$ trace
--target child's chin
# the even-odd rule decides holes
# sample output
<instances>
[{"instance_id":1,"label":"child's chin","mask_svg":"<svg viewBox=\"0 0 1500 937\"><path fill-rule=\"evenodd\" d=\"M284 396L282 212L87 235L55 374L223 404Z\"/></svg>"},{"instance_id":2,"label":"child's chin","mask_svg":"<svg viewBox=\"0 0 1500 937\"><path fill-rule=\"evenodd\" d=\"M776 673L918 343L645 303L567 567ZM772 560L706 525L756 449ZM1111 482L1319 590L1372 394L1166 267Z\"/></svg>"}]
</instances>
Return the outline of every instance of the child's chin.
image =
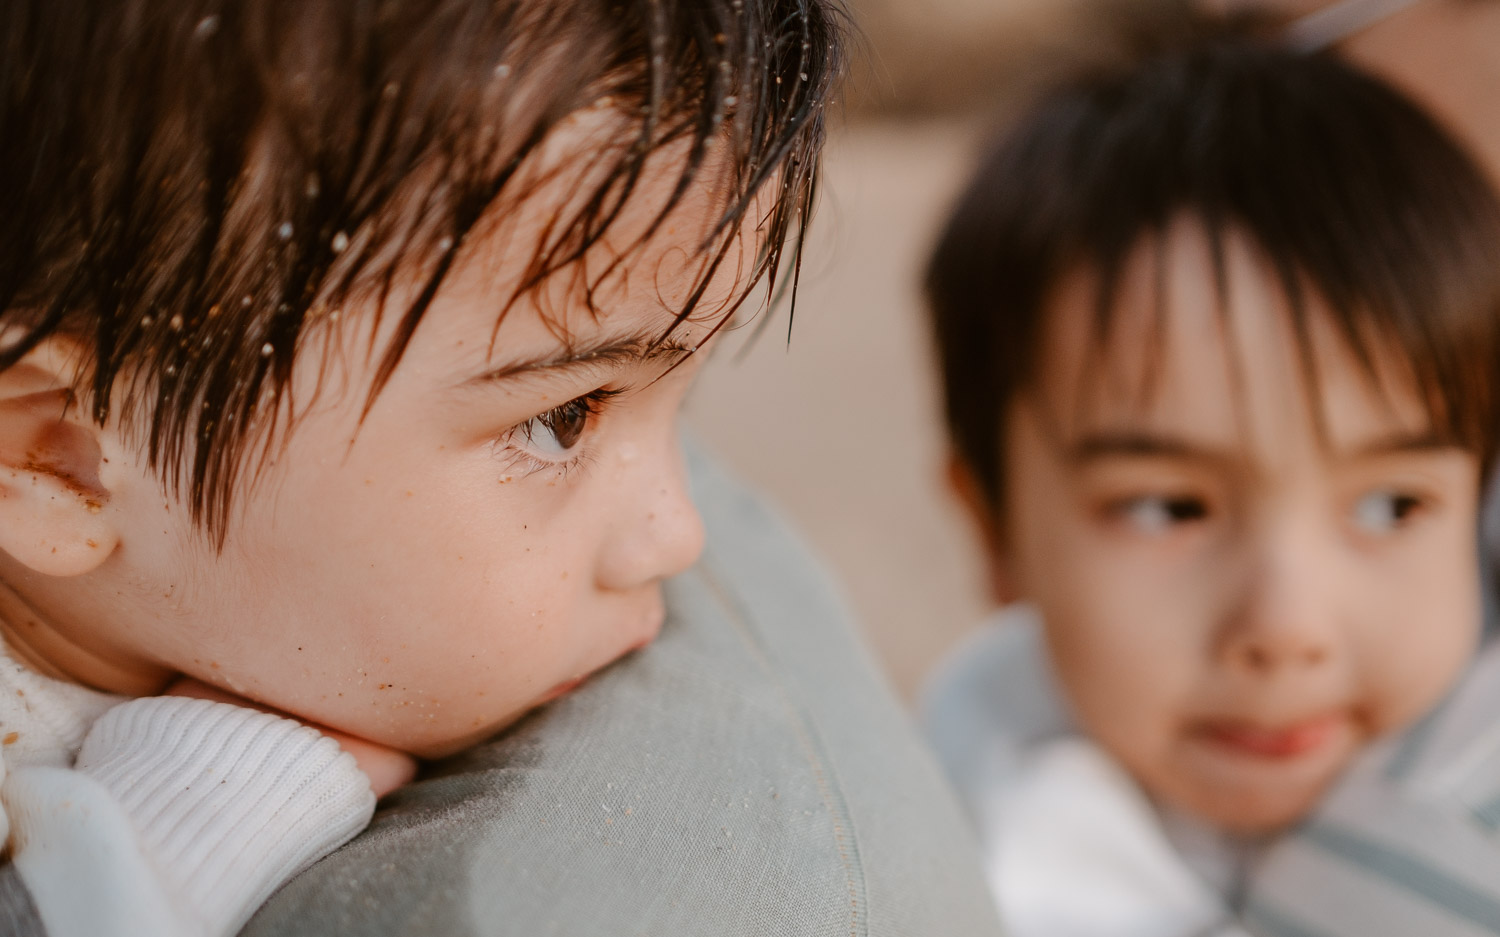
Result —
<instances>
[{"instance_id":1,"label":"child's chin","mask_svg":"<svg viewBox=\"0 0 1500 937\"><path fill-rule=\"evenodd\" d=\"M1248 836L1275 833L1297 824L1309 814L1317 802L1316 795L1297 797L1265 798L1258 802L1240 802L1223 806L1212 810L1213 815L1205 818L1214 826L1229 833Z\"/></svg>"},{"instance_id":2,"label":"child's chin","mask_svg":"<svg viewBox=\"0 0 1500 937\"><path fill-rule=\"evenodd\" d=\"M1299 823L1314 810L1335 772L1313 777L1286 779L1243 779L1237 784L1203 783L1187 795L1169 798L1180 808L1219 829L1233 834L1250 835L1274 833Z\"/></svg>"},{"instance_id":3,"label":"child's chin","mask_svg":"<svg viewBox=\"0 0 1500 937\"><path fill-rule=\"evenodd\" d=\"M1303 770L1276 770L1271 766L1243 766L1238 777L1227 777L1228 772L1194 772L1192 779L1180 778L1165 785L1149 785L1161 801L1220 830L1243 835L1273 833L1298 823L1312 812L1327 789L1336 778L1344 762L1297 766Z\"/></svg>"}]
</instances>

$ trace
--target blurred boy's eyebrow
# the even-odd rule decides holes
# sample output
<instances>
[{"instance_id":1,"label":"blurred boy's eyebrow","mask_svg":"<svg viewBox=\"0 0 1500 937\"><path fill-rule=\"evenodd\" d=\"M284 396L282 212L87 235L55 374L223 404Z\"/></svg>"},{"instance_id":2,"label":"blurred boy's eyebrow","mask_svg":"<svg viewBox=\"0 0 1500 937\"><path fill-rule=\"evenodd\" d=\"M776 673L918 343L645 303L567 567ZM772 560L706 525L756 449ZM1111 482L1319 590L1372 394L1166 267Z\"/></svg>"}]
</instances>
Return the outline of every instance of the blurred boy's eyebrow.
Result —
<instances>
[{"instance_id":1,"label":"blurred boy's eyebrow","mask_svg":"<svg viewBox=\"0 0 1500 937\"><path fill-rule=\"evenodd\" d=\"M528 374L564 370L590 364L611 364L629 362L664 361L674 363L698 350L669 336L665 337L657 330L624 335L604 336L588 344L570 346L561 353L542 356L510 362L489 369L463 382L464 385L489 384Z\"/></svg>"},{"instance_id":2,"label":"blurred boy's eyebrow","mask_svg":"<svg viewBox=\"0 0 1500 937\"><path fill-rule=\"evenodd\" d=\"M1446 438L1431 430L1424 430L1419 432L1391 434L1362 442L1347 453L1349 457L1363 457L1423 452L1437 450L1463 448L1461 444L1451 439Z\"/></svg>"},{"instance_id":3,"label":"blurred boy's eyebrow","mask_svg":"<svg viewBox=\"0 0 1500 937\"><path fill-rule=\"evenodd\" d=\"M1202 462L1221 462L1230 460L1230 456L1210 446L1201 445L1178 437L1135 432L1104 432L1087 434L1066 447L1068 459L1075 464L1084 464L1109 457L1184 458ZM1462 448L1459 444L1430 430L1408 433L1395 433L1366 440L1337 455L1343 458L1357 458Z\"/></svg>"},{"instance_id":4,"label":"blurred boy's eyebrow","mask_svg":"<svg viewBox=\"0 0 1500 937\"><path fill-rule=\"evenodd\" d=\"M1076 464L1082 464L1110 457L1165 457L1188 458L1200 461L1225 461L1228 457L1217 449L1200 445L1177 437L1136 432L1104 432L1086 434L1067 447L1068 460Z\"/></svg>"}]
</instances>

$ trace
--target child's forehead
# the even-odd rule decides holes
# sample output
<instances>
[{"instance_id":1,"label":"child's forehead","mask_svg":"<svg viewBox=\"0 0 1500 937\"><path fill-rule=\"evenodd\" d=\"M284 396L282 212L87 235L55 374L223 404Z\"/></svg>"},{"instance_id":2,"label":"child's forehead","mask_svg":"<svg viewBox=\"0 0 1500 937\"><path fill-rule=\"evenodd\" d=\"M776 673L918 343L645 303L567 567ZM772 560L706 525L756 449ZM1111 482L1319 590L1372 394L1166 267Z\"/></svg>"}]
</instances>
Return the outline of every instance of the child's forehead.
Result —
<instances>
[{"instance_id":1,"label":"child's forehead","mask_svg":"<svg viewBox=\"0 0 1500 937\"><path fill-rule=\"evenodd\" d=\"M499 212L465 256L460 256L452 283L444 287L456 301L488 302L501 314L512 296L537 309L555 340L565 345L598 331L602 323L647 309L673 316L691 307L693 321L715 320L740 296L753 270L762 235L748 215L744 223L722 229L718 226L727 197L715 165L679 191L682 154L674 150L653 159L604 235L576 257L568 258L569 244L554 241L556 220L574 209L580 182L577 173L556 172L510 212ZM587 155L575 150L565 158L587 163Z\"/></svg>"},{"instance_id":2,"label":"child's forehead","mask_svg":"<svg viewBox=\"0 0 1500 937\"><path fill-rule=\"evenodd\" d=\"M664 142L643 159L638 173L619 179L617 161L637 144L637 128L619 104L606 97L564 118L518 168L507 197L492 203L471 236L484 243L490 263L514 264L518 256L540 249L559 262L570 258L582 246L611 259L643 248L673 246L696 254L703 251L737 193L733 177L732 155L726 146L712 141L695 156L691 139ZM593 218L599 234L585 245L571 242L581 234L567 226L584 217Z\"/></svg>"},{"instance_id":3,"label":"child's forehead","mask_svg":"<svg viewBox=\"0 0 1500 937\"><path fill-rule=\"evenodd\" d=\"M718 225L733 194L724 151L710 146L686 185L681 185L688 162L687 142L664 146L645 160L642 171L609 211L609 223L599 236L581 245L567 228L589 206L612 160L606 150L628 146L619 129L628 123L607 101L564 120L518 172L513 195L492 205L461 243L419 329L493 357L536 356L542 348L560 352L595 343L600 334L625 330L634 334L643 315L656 322L658 337L696 323L716 322L740 299L753 272L763 235L750 212L739 226ZM375 289L365 297L382 310L376 318L375 349L393 336L400 318L387 313L409 306L430 274L431 261L418 256L383 299ZM680 311L691 309L686 323L673 323Z\"/></svg>"},{"instance_id":4,"label":"child's forehead","mask_svg":"<svg viewBox=\"0 0 1500 937\"><path fill-rule=\"evenodd\" d=\"M1166 434L1200 436L1232 447L1258 435L1266 445L1298 429L1333 450L1352 448L1377 437L1431 433L1433 418L1414 381L1407 355L1392 338L1364 335L1356 346L1329 305L1312 291L1294 301L1273 269L1249 239L1231 230L1214 243L1198 225L1180 224L1155 237L1143 237L1127 254L1113 283L1094 268L1080 264L1060 279L1045 308L1032 395L1069 436L1108 429L1149 430Z\"/></svg>"}]
</instances>

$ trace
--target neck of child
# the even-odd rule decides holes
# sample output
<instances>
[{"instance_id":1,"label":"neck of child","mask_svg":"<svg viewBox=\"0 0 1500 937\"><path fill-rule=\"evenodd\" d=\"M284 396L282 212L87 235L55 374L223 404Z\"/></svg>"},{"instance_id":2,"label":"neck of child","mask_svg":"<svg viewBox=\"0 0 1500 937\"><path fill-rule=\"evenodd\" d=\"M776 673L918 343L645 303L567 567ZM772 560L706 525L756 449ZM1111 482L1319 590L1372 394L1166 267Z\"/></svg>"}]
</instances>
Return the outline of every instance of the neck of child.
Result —
<instances>
[{"instance_id":1,"label":"neck of child","mask_svg":"<svg viewBox=\"0 0 1500 937\"><path fill-rule=\"evenodd\" d=\"M164 668L145 666L132 667L80 645L56 628L42 609L28 600L7 583L0 579L0 635L10 656L28 668L47 677L90 687L96 690L130 696L159 695L174 675Z\"/></svg>"}]
</instances>

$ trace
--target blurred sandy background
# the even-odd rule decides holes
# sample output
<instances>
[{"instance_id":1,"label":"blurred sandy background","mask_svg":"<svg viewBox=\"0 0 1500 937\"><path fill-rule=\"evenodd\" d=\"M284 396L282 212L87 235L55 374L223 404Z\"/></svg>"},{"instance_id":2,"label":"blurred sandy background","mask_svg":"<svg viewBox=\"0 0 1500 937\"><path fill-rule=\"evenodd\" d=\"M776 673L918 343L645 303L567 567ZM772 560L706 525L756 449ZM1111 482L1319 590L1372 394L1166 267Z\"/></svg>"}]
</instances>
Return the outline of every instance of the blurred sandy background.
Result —
<instances>
[{"instance_id":1,"label":"blurred sandy background","mask_svg":"<svg viewBox=\"0 0 1500 937\"><path fill-rule=\"evenodd\" d=\"M836 574L897 688L909 699L940 655L988 609L975 534L943 487L943 435L919 291L920 272L938 224L969 168L976 146L1020 79L1034 72L1058 46L1077 42L1089 32L1087 13L1108 0L850 0L865 37L827 154L824 193L805 258L795 324L788 347L785 309L742 355L743 329L711 361L688 409L694 433L743 477L775 500Z\"/></svg>"}]
</instances>

